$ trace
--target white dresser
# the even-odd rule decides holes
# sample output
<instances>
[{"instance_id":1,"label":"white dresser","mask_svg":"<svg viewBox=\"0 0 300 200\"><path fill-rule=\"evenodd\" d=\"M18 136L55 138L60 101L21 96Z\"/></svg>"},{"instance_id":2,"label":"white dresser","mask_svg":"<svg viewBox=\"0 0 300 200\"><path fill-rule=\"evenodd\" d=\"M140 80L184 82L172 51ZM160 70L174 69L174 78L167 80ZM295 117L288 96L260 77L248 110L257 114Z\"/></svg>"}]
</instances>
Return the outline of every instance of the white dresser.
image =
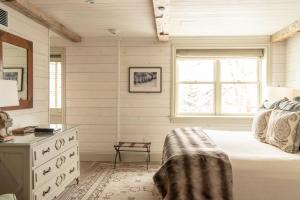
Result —
<instances>
[{"instance_id":1,"label":"white dresser","mask_svg":"<svg viewBox=\"0 0 300 200\"><path fill-rule=\"evenodd\" d=\"M18 200L50 200L58 196L65 188L69 183L75 180L79 181L80 170L79 155L78 129L76 126L66 125L56 125L61 127L61 130L53 135L45 135L41 136L33 134L25 136L18 136L13 142L0 143L0 194L8 193L12 193L16 194Z\"/></svg>"}]
</instances>

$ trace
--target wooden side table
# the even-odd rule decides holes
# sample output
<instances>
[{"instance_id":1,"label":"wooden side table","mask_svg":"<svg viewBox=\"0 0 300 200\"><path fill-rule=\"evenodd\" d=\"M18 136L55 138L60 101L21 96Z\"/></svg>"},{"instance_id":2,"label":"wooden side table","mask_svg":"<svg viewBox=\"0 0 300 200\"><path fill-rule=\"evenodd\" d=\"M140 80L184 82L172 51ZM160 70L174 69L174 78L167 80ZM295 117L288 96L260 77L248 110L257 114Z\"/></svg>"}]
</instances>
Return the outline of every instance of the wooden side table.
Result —
<instances>
[{"instance_id":1,"label":"wooden side table","mask_svg":"<svg viewBox=\"0 0 300 200\"><path fill-rule=\"evenodd\" d=\"M119 157L119 161L121 161L121 156L120 152L122 151L133 152L146 152L147 154L147 169L150 162L150 152L151 142L120 142L116 145L114 145L116 152L114 163L114 168L116 168L116 162L118 157Z\"/></svg>"}]
</instances>

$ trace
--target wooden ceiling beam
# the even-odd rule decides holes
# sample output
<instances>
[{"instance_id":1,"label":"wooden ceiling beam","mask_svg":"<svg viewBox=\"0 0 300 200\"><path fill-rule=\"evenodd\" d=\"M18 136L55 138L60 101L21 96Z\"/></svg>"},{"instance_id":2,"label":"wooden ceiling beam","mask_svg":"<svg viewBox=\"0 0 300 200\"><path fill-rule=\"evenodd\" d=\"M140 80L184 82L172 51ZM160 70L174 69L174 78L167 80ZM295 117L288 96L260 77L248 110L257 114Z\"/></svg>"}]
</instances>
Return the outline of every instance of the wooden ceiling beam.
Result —
<instances>
[{"instance_id":1,"label":"wooden ceiling beam","mask_svg":"<svg viewBox=\"0 0 300 200\"><path fill-rule=\"evenodd\" d=\"M1 2L10 7L18 11L28 17L41 24L41 25L45 26L54 32L69 40L73 42L81 42L81 36L74 32L69 29L52 17L48 15L30 3L26 0L0 0Z\"/></svg>"},{"instance_id":2,"label":"wooden ceiling beam","mask_svg":"<svg viewBox=\"0 0 300 200\"><path fill-rule=\"evenodd\" d=\"M165 42L169 41L169 10L170 0L153 0L153 5L155 21L156 29L157 36L159 41Z\"/></svg>"},{"instance_id":3,"label":"wooden ceiling beam","mask_svg":"<svg viewBox=\"0 0 300 200\"><path fill-rule=\"evenodd\" d=\"M296 33L300 31L300 20L298 20L296 21L284 28L277 32L273 34L271 39L273 43L274 42L279 42L287 39L291 37L296 34Z\"/></svg>"}]
</instances>

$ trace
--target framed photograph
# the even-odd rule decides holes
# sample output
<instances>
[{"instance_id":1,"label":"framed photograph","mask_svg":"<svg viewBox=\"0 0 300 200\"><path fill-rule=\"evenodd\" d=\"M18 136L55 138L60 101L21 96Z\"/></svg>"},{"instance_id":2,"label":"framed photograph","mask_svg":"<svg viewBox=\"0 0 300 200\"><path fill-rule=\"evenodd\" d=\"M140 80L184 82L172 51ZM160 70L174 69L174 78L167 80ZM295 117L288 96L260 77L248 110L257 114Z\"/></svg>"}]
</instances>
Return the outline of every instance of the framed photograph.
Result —
<instances>
[{"instance_id":1,"label":"framed photograph","mask_svg":"<svg viewBox=\"0 0 300 200\"><path fill-rule=\"evenodd\" d=\"M129 92L132 93L161 93L162 89L162 68L160 67L129 67Z\"/></svg>"},{"instance_id":2,"label":"framed photograph","mask_svg":"<svg viewBox=\"0 0 300 200\"><path fill-rule=\"evenodd\" d=\"M20 93L23 89L23 73L24 69L21 67L13 67L9 68L3 68L3 79L6 80L13 80L17 81L18 90Z\"/></svg>"}]
</instances>

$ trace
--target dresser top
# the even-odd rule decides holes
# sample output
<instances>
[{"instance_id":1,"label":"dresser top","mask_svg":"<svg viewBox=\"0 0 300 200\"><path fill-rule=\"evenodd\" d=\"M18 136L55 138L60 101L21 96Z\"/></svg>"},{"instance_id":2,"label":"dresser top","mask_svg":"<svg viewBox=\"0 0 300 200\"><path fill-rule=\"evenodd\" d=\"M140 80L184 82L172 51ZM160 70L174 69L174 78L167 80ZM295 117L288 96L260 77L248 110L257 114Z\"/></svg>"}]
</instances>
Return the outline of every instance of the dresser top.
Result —
<instances>
[{"instance_id":1,"label":"dresser top","mask_svg":"<svg viewBox=\"0 0 300 200\"><path fill-rule=\"evenodd\" d=\"M15 139L11 141L5 142L0 142L0 147L3 146L30 146L47 140L52 137L54 137L58 135L60 135L67 131L75 128L79 126L78 125L58 124L50 124L48 125L41 125L37 126L40 127L47 128L45 127L53 128L56 130L55 133L49 133L51 134L46 133L40 134L42 133L35 133L29 134L25 136L15 136Z\"/></svg>"}]
</instances>

